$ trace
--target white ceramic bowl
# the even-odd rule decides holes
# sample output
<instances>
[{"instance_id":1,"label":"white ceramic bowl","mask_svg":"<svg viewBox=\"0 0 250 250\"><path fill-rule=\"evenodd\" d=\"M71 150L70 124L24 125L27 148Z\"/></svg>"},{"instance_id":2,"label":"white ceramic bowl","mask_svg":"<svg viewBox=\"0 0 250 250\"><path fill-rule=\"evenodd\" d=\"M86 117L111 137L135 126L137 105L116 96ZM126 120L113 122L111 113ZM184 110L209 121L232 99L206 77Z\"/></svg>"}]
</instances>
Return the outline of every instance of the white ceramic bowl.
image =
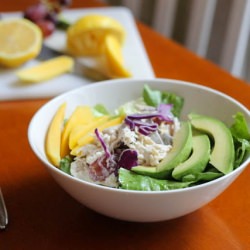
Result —
<instances>
[{"instance_id":1,"label":"white ceramic bowl","mask_svg":"<svg viewBox=\"0 0 250 250\"><path fill-rule=\"evenodd\" d=\"M248 109L235 100L215 90L198 85L181 81L162 79L123 79L121 80L111 80L90 85L79 88L61 95L48 102L36 113L31 121L28 131L28 136L29 142L35 154L43 162L50 173L62 188L78 201L87 207L107 216L128 221L148 222L168 220L185 215L198 209L206 204L215 198L220 194L234 181L250 162L250 157L247 158L241 166L229 174L207 183L201 185L178 190L149 192L145 191L130 191L110 188L89 183L75 178L66 174L55 167L49 162L45 154L44 147L45 135L49 124L55 112L61 103L67 101L67 116L71 113L78 104L93 105L101 103L111 110L112 110L127 101L135 99L141 95L143 87L145 83L153 88L177 93L185 98L184 108L182 114L182 118L186 120L186 115L192 111L202 114L216 117L222 120L229 125L233 123L232 115L239 111L243 113L250 125L250 113Z\"/></svg>"}]
</instances>

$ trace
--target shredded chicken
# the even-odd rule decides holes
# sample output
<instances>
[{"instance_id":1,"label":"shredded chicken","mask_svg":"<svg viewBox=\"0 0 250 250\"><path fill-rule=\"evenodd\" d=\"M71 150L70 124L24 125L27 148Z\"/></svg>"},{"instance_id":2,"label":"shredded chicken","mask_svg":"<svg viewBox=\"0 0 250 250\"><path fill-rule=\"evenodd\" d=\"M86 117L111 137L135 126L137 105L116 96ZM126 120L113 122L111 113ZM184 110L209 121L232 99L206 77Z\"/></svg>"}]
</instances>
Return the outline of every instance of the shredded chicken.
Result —
<instances>
[{"instance_id":1,"label":"shredded chicken","mask_svg":"<svg viewBox=\"0 0 250 250\"><path fill-rule=\"evenodd\" d=\"M136 129L132 131L126 124L120 124L122 125L112 127L107 129L100 133L105 143L109 147L109 151L112 152L118 147L122 145L128 148L136 151L138 155L138 165L149 166L155 166L161 162L161 160L165 158L172 147L171 142L173 140L168 140L168 144L160 143L156 143L150 136L146 136L138 132L138 130ZM91 178L89 170L89 166L105 155L104 150L99 140L95 137L93 144L88 144L82 147L79 153L75 160L71 165L71 174L77 178L103 185L113 187L117 187L118 183L117 177L115 173L111 173L105 180L100 180L96 181ZM168 138L172 138L173 134L180 128L180 124L178 120L179 119L175 119L173 124L161 124L158 129L160 134L164 138L163 134Z\"/></svg>"},{"instance_id":2,"label":"shredded chicken","mask_svg":"<svg viewBox=\"0 0 250 250\"><path fill-rule=\"evenodd\" d=\"M126 163L120 161L122 156L125 151L130 150L134 152L133 156L129 155L130 162L134 163L135 159L136 164L150 167L158 165L167 155L172 148L172 139L176 131L181 127L178 118L173 117L173 123L161 122L156 126L156 130L148 134L140 132L137 126L131 128L125 121L120 125L108 128L102 131L103 132L98 131L98 137L93 133L94 142L93 143L85 145L79 150L78 155L71 164L71 174L77 178L98 184L113 187L117 187L118 185L117 171L119 166L122 167L125 165L117 165ZM143 102L139 102L135 105L134 103L128 103L127 105L134 104L136 107L138 113L145 114L157 112L156 108L145 105ZM144 120L149 124L154 123L152 120ZM128 165L128 157L126 161Z\"/></svg>"}]
</instances>

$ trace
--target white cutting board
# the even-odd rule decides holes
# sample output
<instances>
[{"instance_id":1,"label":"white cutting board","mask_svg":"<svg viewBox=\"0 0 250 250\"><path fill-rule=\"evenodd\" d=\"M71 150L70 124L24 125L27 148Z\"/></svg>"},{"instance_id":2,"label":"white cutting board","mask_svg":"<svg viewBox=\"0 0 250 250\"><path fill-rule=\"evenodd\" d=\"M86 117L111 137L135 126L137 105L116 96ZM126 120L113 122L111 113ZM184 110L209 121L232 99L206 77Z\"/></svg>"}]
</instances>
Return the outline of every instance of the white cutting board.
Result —
<instances>
[{"instance_id":1,"label":"white cutting board","mask_svg":"<svg viewBox=\"0 0 250 250\"><path fill-rule=\"evenodd\" d=\"M123 49L123 53L125 62L125 66L132 74L133 78L154 78L154 73L139 33L130 10L124 7L107 7L103 8L95 8L73 9L64 11L63 16L72 23L84 15L94 13L109 16L114 18L124 26L127 33L126 40ZM6 100L27 99L50 97L55 96L72 89L88 84L92 84L93 81L83 77L72 74L65 74L51 80L34 84L24 84L19 81L15 74L17 70L37 64L39 60L32 60L19 68L8 70L0 67L0 101ZM62 50L65 45L65 34L60 31L56 31L53 35L45 40L45 44L53 49ZM13 13L1 13L2 18L14 18L21 17L23 13L17 12Z\"/></svg>"}]
</instances>

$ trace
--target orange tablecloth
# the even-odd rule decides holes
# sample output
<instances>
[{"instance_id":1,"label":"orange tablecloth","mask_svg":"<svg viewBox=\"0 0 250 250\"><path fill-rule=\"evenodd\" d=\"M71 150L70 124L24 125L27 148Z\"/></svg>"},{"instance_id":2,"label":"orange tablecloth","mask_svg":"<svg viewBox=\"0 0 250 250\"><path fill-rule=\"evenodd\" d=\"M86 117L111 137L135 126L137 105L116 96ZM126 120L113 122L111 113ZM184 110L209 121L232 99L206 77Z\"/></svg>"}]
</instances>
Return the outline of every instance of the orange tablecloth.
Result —
<instances>
[{"instance_id":1,"label":"orange tablecloth","mask_svg":"<svg viewBox=\"0 0 250 250\"><path fill-rule=\"evenodd\" d=\"M111 219L95 213L74 200L58 186L32 152L27 142L27 130L30 119L33 115L48 99L38 100L8 101L0 103L0 136L1 140L0 149L0 185L4 194L9 214L9 223L8 228L0 233L0 249L138 249L250 249L250 168L246 169L242 175L219 197L204 207L184 217L159 223L129 223ZM172 78L190 81L217 89L231 96L250 109L250 85L232 76L215 65L196 56L179 45L163 37L139 22L138 27L150 59L157 77ZM23 9L35 1L29 0L10 0L1 2L0 11L11 11ZM97 1L91 0L73 0L73 7L94 7L102 5Z\"/></svg>"}]
</instances>

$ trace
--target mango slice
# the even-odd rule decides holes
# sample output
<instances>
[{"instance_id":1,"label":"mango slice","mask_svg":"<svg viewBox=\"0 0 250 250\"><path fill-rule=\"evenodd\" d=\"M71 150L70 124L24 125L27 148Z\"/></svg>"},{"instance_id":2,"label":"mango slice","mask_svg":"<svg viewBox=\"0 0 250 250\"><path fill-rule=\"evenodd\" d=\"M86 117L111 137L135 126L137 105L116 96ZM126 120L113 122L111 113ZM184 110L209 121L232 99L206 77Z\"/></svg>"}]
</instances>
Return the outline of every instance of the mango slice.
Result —
<instances>
[{"instance_id":1,"label":"mango slice","mask_svg":"<svg viewBox=\"0 0 250 250\"><path fill-rule=\"evenodd\" d=\"M85 145L93 142L94 138L93 137L95 127L96 129L97 127L99 131L102 131L107 128L121 124L124 119L124 116L120 116L109 120L105 122L99 126L96 126L91 129L93 130L90 130L83 136L78 140L77 145L77 146L72 149L70 153L72 154L70 155L77 155L80 148Z\"/></svg>"},{"instance_id":2,"label":"mango slice","mask_svg":"<svg viewBox=\"0 0 250 250\"><path fill-rule=\"evenodd\" d=\"M107 116L100 116L102 117L97 117L93 119L93 122L86 124L77 126L73 128L69 136L69 148L72 149L77 146L77 143L79 139L95 129L97 127L107 121L110 118Z\"/></svg>"},{"instance_id":3,"label":"mango slice","mask_svg":"<svg viewBox=\"0 0 250 250\"><path fill-rule=\"evenodd\" d=\"M48 80L65 73L71 71L74 65L74 61L71 57L67 56L61 56L48 60L30 68L23 69L17 72L16 74L19 79L24 82L34 83Z\"/></svg>"},{"instance_id":4,"label":"mango slice","mask_svg":"<svg viewBox=\"0 0 250 250\"><path fill-rule=\"evenodd\" d=\"M109 120L100 126L98 128L99 131L102 131L107 128L121 124L124 119L124 116L120 116Z\"/></svg>"},{"instance_id":5,"label":"mango slice","mask_svg":"<svg viewBox=\"0 0 250 250\"><path fill-rule=\"evenodd\" d=\"M70 150L69 147L69 137L71 132L73 128L79 125L83 125L88 123L92 121L94 117L91 108L88 106L78 106L71 115L69 119L66 123L62 133L60 152L62 158L69 154Z\"/></svg>"},{"instance_id":6,"label":"mango slice","mask_svg":"<svg viewBox=\"0 0 250 250\"><path fill-rule=\"evenodd\" d=\"M123 53L122 52L122 48L117 39L112 35L107 35L104 40L105 46L105 51L104 55L106 60L108 75L112 78L116 78L131 77L131 73L125 68L124 63Z\"/></svg>"},{"instance_id":7,"label":"mango slice","mask_svg":"<svg viewBox=\"0 0 250 250\"><path fill-rule=\"evenodd\" d=\"M52 164L58 167L60 163L60 153L61 135L62 125L64 120L64 116L66 107L66 103L63 103L59 108L53 118L48 130L45 141L45 151L47 155L48 158Z\"/></svg>"},{"instance_id":8,"label":"mango slice","mask_svg":"<svg viewBox=\"0 0 250 250\"><path fill-rule=\"evenodd\" d=\"M97 126L98 130L101 131L102 131L107 128L121 124L122 120L123 122L124 117L117 117L115 118L114 118L105 122L99 126ZM85 145L88 140L87 141L85 137L89 135L87 133L86 135L80 138L77 143L80 147L81 146ZM91 132L94 132L95 127L96 128L95 126Z\"/></svg>"}]
</instances>

